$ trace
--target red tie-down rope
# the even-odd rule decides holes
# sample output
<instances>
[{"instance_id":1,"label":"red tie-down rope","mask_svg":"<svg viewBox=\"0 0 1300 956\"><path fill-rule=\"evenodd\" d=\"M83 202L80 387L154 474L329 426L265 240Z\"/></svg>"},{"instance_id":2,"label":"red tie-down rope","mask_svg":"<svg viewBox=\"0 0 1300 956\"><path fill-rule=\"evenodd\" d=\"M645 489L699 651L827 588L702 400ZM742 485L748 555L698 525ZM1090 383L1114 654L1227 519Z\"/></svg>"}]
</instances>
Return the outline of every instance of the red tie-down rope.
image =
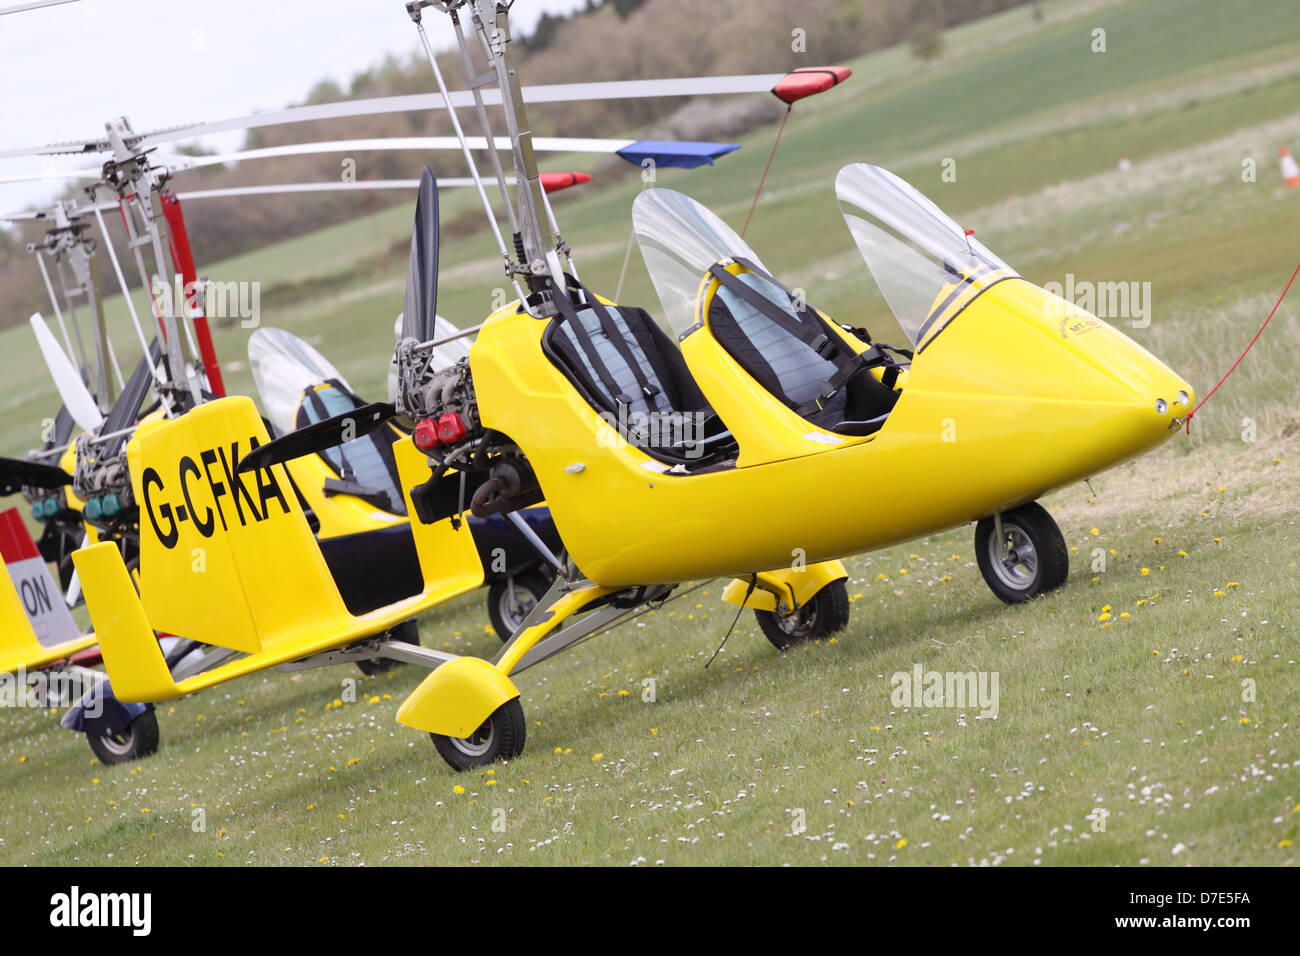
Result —
<instances>
[{"instance_id":1,"label":"red tie-down rope","mask_svg":"<svg viewBox=\"0 0 1300 956\"><path fill-rule=\"evenodd\" d=\"M1186 434L1190 435L1190 427L1192 418L1226 380L1244 359L1253 346L1258 340L1285 298L1300 271L1300 263L1298 263L1282 292L1257 332L1238 358L1213 387L1197 404L1188 415L1186 421Z\"/></svg>"}]
</instances>

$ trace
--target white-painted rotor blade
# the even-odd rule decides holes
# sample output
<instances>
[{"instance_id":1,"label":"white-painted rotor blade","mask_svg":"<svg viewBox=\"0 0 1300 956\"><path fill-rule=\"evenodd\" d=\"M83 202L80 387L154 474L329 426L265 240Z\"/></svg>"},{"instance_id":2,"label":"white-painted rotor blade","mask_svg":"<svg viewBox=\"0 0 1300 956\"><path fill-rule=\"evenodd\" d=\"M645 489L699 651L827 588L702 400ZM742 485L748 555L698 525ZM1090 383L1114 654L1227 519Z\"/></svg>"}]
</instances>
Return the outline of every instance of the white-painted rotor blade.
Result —
<instances>
[{"instance_id":1,"label":"white-painted rotor blade","mask_svg":"<svg viewBox=\"0 0 1300 956\"><path fill-rule=\"evenodd\" d=\"M365 139L324 141L283 145L223 154L192 156L177 154L158 155L157 160L173 171L288 156L375 151L453 151L462 148L456 137L393 137ZM533 140L534 149L543 152L612 154L638 141L630 139L538 137ZM102 176L102 168L82 168L60 172L48 172L0 177L0 183L8 183L68 179L96 180ZM479 150L488 149L487 139L481 136L466 138L470 148ZM511 148L509 137L493 138L493 147L506 152Z\"/></svg>"},{"instance_id":2,"label":"white-painted rotor blade","mask_svg":"<svg viewBox=\"0 0 1300 956\"><path fill-rule=\"evenodd\" d=\"M102 167L94 170L86 168L70 170L65 172L46 172L12 175L0 177L0 184L11 183L45 181L57 181L75 179L93 180L102 177Z\"/></svg>"},{"instance_id":3,"label":"white-painted rotor blade","mask_svg":"<svg viewBox=\"0 0 1300 956\"><path fill-rule=\"evenodd\" d=\"M403 180L382 180L347 182L338 181L274 184L177 192L177 198L183 200L279 194L336 191L360 191L402 189L414 190L419 186L419 179ZM439 187L468 187L473 185L473 180L468 178L451 178L439 181Z\"/></svg>"},{"instance_id":4,"label":"white-painted rotor blade","mask_svg":"<svg viewBox=\"0 0 1300 956\"><path fill-rule=\"evenodd\" d=\"M202 156L171 155L159 156L159 160L175 171L214 165L232 164L247 160L276 158L285 156L374 151L423 151L456 150L462 148L456 137L392 137L387 138L323 141L281 145L231 153ZM536 137L533 141L534 150L546 152L577 152L612 153L633 144L636 140L626 139L550 137ZM507 152L511 147L509 137L502 136L493 138L493 148ZM469 148L480 150L488 148L485 137L467 137Z\"/></svg>"},{"instance_id":5,"label":"white-painted rotor blade","mask_svg":"<svg viewBox=\"0 0 1300 956\"><path fill-rule=\"evenodd\" d=\"M722 95L770 91L786 74L776 73L738 76L678 78L546 85L523 87L524 103L552 103L633 98L683 97L697 95ZM143 135L148 146L223 132L329 119L412 111L443 110L446 106L441 94L413 94L401 96L374 98L298 107L170 129ZM473 108L473 94L467 91L454 91L449 95L453 108ZM481 93L485 105L501 105L500 90L484 88Z\"/></svg>"},{"instance_id":6,"label":"white-painted rotor blade","mask_svg":"<svg viewBox=\"0 0 1300 956\"><path fill-rule=\"evenodd\" d=\"M773 73L733 76L675 78L544 85L523 87L524 103L556 103L595 100L682 97L701 95L729 95L769 91L788 74ZM356 116L447 109L441 94L413 94L409 95L344 101L291 108L203 123L190 124L142 134L137 141L147 147L169 142L183 141L217 133ZM0 151L0 159L33 155L81 154L109 151L112 145L99 136L92 139L20 148ZM467 91L454 91L449 94L453 108L474 108L473 94ZM492 87L479 90L486 105L500 105L500 92Z\"/></svg>"},{"instance_id":7,"label":"white-painted rotor blade","mask_svg":"<svg viewBox=\"0 0 1300 956\"><path fill-rule=\"evenodd\" d=\"M17 13L40 8L65 4L75 2L79 2L79 0L27 0L27 2L23 2L2 6L0 6L0 16Z\"/></svg>"},{"instance_id":8,"label":"white-painted rotor blade","mask_svg":"<svg viewBox=\"0 0 1300 956\"><path fill-rule=\"evenodd\" d=\"M96 431L103 424L103 416L77 370L60 346L40 313L34 313L29 320L36 336L37 342L63 403L79 427L88 432Z\"/></svg>"}]
</instances>

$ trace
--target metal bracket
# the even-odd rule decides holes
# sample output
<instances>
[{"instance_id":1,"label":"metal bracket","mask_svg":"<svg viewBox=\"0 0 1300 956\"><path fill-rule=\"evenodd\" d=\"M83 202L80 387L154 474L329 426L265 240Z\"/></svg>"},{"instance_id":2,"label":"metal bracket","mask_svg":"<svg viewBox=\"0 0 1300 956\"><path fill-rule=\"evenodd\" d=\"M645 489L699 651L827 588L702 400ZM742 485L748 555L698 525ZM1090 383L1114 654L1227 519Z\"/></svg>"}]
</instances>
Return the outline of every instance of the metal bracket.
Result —
<instances>
[{"instance_id":1,"label":"metal bracket","mask_svg":"<svg viewBox=\"0 0 1300 956\"><path fill-rule=\"evenodd\" d=\"M998 539L999 547L1004 554L1010 550L1003 529L1000 512L994 514L995 529L995 533Z\"/></svg>"}]
</instances>

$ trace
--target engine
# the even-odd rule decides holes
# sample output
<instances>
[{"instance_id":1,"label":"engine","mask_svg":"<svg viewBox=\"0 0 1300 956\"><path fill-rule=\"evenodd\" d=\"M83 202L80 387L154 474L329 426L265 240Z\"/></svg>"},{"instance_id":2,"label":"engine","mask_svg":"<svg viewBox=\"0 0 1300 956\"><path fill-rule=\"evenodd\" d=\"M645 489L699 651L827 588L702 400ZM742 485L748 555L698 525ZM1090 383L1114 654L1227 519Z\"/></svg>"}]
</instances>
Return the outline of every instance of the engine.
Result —
<instances>
[{"instance_id":1,"label":"engine","mask_svg":"<svg viewBox=\"0 0 1300 956\"><path fill-rule=\"evenodd\" d=\"M413 424L413 442L428 456L433 472L428 482L410 491L419 519L427 523L458 515L467 507L477 517L509 512L541 502L543 496L535 474L521 450L507 436L482 426L468 358L463 358L449 365L439 365L434 350L423 348L412 338L398 344L394 359L396 370L395 401L399 414ZM447 475L453 469L459 474Z\"/></svg>"},{"instance_id":2,"label":"engine","mask_svg":"<svg viewBox=\"0 0 1300 956\"><path fill-rule=\"evenodd\" d=\"M135 504L124 442L117 439L100 440L89 434L78 436L72 487L74 494L85 502L82 512L85 521L103 528L113 528L124 523L134 524L133 508Z\"/></svg>"}]
</instances>

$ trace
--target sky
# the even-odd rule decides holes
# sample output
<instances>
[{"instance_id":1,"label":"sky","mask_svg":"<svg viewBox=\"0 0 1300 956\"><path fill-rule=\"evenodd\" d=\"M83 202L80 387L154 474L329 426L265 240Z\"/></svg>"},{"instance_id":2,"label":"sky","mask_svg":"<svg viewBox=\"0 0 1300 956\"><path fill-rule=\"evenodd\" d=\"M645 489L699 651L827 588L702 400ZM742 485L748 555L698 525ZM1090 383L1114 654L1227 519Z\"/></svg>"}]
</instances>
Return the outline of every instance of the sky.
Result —
<instances>
[{"instance_id":1,"label":"sky","mask_svg":"<svg viewBox=\"0 0 1300 956\"><path fill-rule=\"evenodd\" d=\"M0 0L0 150L100 136L107 119L126 114L137 130L238 116L300 102L318 81L330 78L342 84L391 53L403 58L420 49L419 39L401 0L314 0L308 3L279 0L82 0L5 15L4 8L22 5L25 0ZM513 29L528 33L543 12L566 13L585 5L585 0L517 0L511 14ZM6 211L46 200L59 192L63 183L0 184L0 206ZM436 50L455 43L448 17L427 7L423 23ZM0 159L0 176L42 171L40 159ZM234 149L242 142L242 134L225 134L204 144L217 149ZM83 156L46 160L57 168L90 166ZM449 86L458 87L462 78L448 76Z\"/></svg>"}]
</instances>

